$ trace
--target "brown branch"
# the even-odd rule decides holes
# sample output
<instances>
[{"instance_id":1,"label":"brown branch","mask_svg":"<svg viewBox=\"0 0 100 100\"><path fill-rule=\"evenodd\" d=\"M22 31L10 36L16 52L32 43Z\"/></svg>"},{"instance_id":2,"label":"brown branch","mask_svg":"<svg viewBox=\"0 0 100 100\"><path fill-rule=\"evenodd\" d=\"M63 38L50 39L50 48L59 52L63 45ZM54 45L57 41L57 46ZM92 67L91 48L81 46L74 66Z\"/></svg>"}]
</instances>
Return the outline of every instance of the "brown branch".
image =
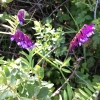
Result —
<instances>
[{"instance_id":1,"label":"brown branch","mask_svg":"<svg viewBox=\"0 0 100 100\"><path fill-rule=\"evenodd\" d=\"M78 60L74 63L75 69L74 70L67 80L54 92L51 96L52 97L53 97L58 94L59 94L61 90L64 86L67 82L68 83L71 78L76 74L76 70L79 66L80 61L85 57L81 57L77 59ZM77 66L77 67L76 68L76 66Z\"/></svg>"}]
</instances>

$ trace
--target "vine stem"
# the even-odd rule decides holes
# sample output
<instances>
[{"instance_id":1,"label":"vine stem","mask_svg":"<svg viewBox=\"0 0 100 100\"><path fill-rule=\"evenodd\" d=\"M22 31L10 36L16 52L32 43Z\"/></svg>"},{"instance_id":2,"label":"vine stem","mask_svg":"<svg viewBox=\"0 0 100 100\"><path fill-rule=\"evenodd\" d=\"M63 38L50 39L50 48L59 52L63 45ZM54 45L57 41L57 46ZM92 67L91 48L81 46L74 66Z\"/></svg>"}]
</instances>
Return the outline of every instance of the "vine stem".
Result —
<instances>
[{"instance_id":1,"label":"vine stem","mask_svg":"<svg viewBox=\"0 0 100 100\"><path fill-rule=\"evenodd\" d=\"M66 81L66 78L63 73L61 69L59 69L60 72L65 81Z\"/></svg>"},{"instance_id":2,"label":"vine stem","mask_svg":"<svg viewBox=\"0 0 100 100\"><path fill-rule=\"evenodd\" d=\"M77 23L73 16L70 12L66 6L65 7L73 20L77 28L78 31L79 29L78 24Z\"/></svg>"},{"instance_id":3,"label":"vine stem","mask_svg":"<svg viewBox=\"0 0 100 100\"><path fill-rule=\"evenodd\" d=\"M25 24L21 26L26 26L28 24L32 21L32 17L33 17L36 11L36 8L32 14L30 19L24 19L26 20L30 20ZM34 20L36 20L35 17Z\"/></svg>"},{"instance_id":4,"label":"vine stem","mask_svg":"<svg viewBox=\"0 0 100 100\"><path fill-rule=\"evenodd\" d=\"M38 65L44 58L45 57L55 50L56 48L57 47L54 48L43 57L42 58L37 64Z\"/></svg>"},{"instance_id":5,"label":"vine stem","mask_svg":"<svg viewBox=\"0 0 100 100\"><path fill-rule=\"evenodd\" d=\"M43 58L41 59L44 59L52 65L58 69L59 68L55 65L57 64L55 64L44 56L40 53L39 52L35 52L41 57Z\"/></svg>"}]
</instances>

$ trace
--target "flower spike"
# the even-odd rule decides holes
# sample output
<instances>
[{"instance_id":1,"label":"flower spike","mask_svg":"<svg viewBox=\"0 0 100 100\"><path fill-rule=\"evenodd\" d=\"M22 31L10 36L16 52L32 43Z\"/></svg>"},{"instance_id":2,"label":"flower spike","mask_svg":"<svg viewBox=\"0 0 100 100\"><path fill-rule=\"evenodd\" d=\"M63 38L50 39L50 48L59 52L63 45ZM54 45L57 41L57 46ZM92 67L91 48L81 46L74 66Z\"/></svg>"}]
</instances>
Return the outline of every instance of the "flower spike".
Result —
<instances>
[{"instance_id":1,"label":"flower spike","mask_svg":"<svg viewBox=\"0 0 100 100\"><path fill-rule=\"evenodd\" d=\"M88 38L92 36L94 34L94 30L95 30L94 24L89 25L85 24L84 25L75 36L70 43L69 49L70 53L75 47L80 46L87 41L88 41Z\"/></svg>"},{"instance_id":2,"label":"flower spike","mask_svg":"<svg viewBox=\"0 0 100 100\"><path fill-rule=\"evenodd\" d=\"M29 49L29 50L33 49L34 45L34 44L30 38L28 36L18 29L17 29L14 35L11 35L10 40L13 41L15 40L18 46L20 46L25 49Z\"/></svg>"},{"instance_id":3,"label":"flower spike","mask_svg":"<svg viewBox=\"0 0 100 100\"><path fill-rule=\"evenodd\" d=\"M17 15L19 22L20 25L23 25L24 20L26 15L26 11L24 9L20 9L17 14Z\"/></svg>"}]
</instances>

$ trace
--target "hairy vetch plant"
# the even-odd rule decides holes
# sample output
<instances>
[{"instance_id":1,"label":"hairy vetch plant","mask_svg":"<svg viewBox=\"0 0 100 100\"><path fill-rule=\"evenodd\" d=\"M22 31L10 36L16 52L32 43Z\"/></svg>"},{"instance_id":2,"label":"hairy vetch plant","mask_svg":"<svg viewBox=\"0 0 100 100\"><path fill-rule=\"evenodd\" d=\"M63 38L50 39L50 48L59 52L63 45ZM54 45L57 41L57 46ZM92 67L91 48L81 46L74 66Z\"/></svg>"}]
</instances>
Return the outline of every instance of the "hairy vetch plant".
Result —
<instances>
[{"instance_id":1,"label":"hairy vetch plant","mask_svg":"<svg viewBox=\"0 0 100 100\"><path fill-rule=\"evenodd\" d=\"M88 38L92 36L94 33L94 28L95 30L94 24L89 25L85 24L79 31L75 36L70 43L69 50L70 51L74 50L73 49L79 45L80 46L87 41L88 41Z\"/></svg>"}]
</instances>

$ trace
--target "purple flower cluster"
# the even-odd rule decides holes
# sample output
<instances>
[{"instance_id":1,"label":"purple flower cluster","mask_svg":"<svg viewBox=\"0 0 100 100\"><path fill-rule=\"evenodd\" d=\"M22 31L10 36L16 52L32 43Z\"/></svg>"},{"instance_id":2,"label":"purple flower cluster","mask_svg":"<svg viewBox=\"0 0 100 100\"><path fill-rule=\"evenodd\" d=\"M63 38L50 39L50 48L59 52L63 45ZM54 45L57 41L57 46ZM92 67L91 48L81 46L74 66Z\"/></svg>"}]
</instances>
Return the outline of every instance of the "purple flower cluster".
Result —
<instances>
[{"instance_id":1,"label":"purple flower cluster","mask_svg":"<svg viewBox=\"0 0 100 100\"><path fill-rule=\"evenodd\" d=\"M23 25L24 20L26 15L26 13L24 9L20 9L17 14L17 15L20 25Z\"/></svg>"},{"instance_id":2,"label":"purple flower cluster","mask_svg":"<svg viewBox=\"0 0 100 100\"><path fill-rule=\"evenodd\" d=\"M80 30L75 36L70 43L69 50L70 51L71 51L76 47L79 45L80 46L87 41L88 41L88 38L92 36L94 34L94 30L95 30L94 24L89 25L85 24L84 25Z\"/></svg>"},{"instance_id":3,"label":"purple flower cluster","mask_svg":"<svg viewBox=\"0 0 100 100\"><path fill-rule=\"evenodd\" d=\"M29 49L29 50L33 49L34 45L34 44L30 38L28 36L18 29L17 29L14 34L15 35L11 35L10 38L10 40L13 41L15 40L18 46L19 46L25 49ZM19 21L19 24L22 25L24 21L26 13L24 9L20 9L18 12L17 17Z\"/></svg>"},{"instance_id":4,"label":"purple flower cluster","mask_svg":"<svg viewBox=\"0 0 100 100\"><path fill-rule=\"evenodd\" d=\"M10 39L12 40L10 41L14 41L14 39L17 43L17 45L23 47L21 48L29 49L29 50L33 49L34 45L32 41L28 36L18 29L17 29L14 35L11 35Z\"/></svg>"}]
</instances>

